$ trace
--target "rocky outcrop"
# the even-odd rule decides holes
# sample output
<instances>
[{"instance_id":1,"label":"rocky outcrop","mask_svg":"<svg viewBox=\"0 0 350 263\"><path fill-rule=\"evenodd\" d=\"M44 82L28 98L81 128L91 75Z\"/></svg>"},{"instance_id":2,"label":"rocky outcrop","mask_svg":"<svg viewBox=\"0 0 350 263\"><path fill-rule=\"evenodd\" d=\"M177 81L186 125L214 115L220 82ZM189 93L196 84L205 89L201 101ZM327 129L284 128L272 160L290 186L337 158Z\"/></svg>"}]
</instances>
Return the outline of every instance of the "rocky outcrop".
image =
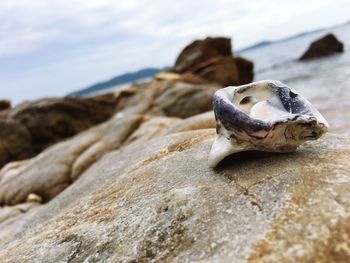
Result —
<instances>
[{"instance_id":1,"label":"rocky outcrop","mask_svg":"<svg viewBox=\"0 0 350 263\"><path fill-rule=\"evenodd\" d=\"M311 43L310 47L307 50L300 58L299 60L306 60L311 59L318 58L331 55L334 54L343 52L343 44L332 34L327 34L327 35Z\"/></svg>"},{"instance_id":2,"label":"rocky outcrop","mask_svg":"<svg viewBox=\"0 0 350 263\"><path fill-rule=\"evenodd\" d=\"M253 62L249 60L242 57L236 57L235 60L236 65L238 70L240 83L245 84L252 82L254 78L254 66Z\"/></svg>"},{"instance_id":3,"label":"rocky outcrop","mask_svg":"<svg viewBox=\"0 0 350 263\"><path fill-rule=\"evenodd\" d=\"M173 133L159 136L147 141L136 141L106 155L87 170L69 187L50 202L39 207L19 228L14 238L9 238L0 253L0 262L55 262L59 261L78 262L184 262L188 261L253 262L346 262L350 256L348 248L350 240L348 233L350 214L350 170L348 165L350 153L350 139L329 135L319 141L306 143L296 153L282 154L258 153L248 152L229 157L215 171L207 166L208 153L215 136L215 128Z\"/></svg>"},{"instance_id":4,"label":"rocky outcrop","mask_svg":"<svg viewBox=\"0 0 350 263\"><path fill-rule=\"evenodd\" d=\"M219 57L232 56L232 50L231 41L229 38L219 37L214 38L210 37L203 40L196 40L191 43L184 48L180 53L178 57L172 70L178 73L182 73L190 71L199 64L200 64L214 57Z\"/></svg>"},{"instance_id":5,"label":"rocky outcrop","mask_svg":"<svg viewBox=\"0 0 350 263\"><path fill-rule=\"evenodd\" d=\"M31 157L40 152L47 147L64 139L72 136L90 127L107 120L115 113L117 101L115 97L110 94L100 96L83 98L74 97L58 98L47 98L29 102L25 102L15 107L9 111L0 119L1 132L0 141L0 167L10 161L19 160Z\"/></svg>"},{"instance_id":6,"label":"rocky outcrop","mask_svg":"<svg viewBox=\"0 0 350 263\"><path fill-rule=\"evenodd\" d=\"M28 129L32 137L35 151L40 151L49 145L76 134L90 127L106 120L114 114L116 106L116 99L110 94L100 96L83 98L76 97L56 98L48 98L35 101L22 103L11 110L7 117L18 122Z\"/></svg>"},{"instance_id":7,"label":"rocky outcrop","mask_svg":"<svg viewBox=\"0 0 350 263\"><path fill-rule=\"evenodd\" d=\"M94 97L83 98L73 97L44 99L36 101L23 103L10 110L0 121L0 167L11 161L21 160L32 157L51 145L85 130L110 118L116 112L123 112L123 116L131 116L135 114L149 114L161 116L169 116L186 118L212 109L211 99L218 86L201 84L193 85L177 81L169 80L165 81L154 81L129 87L121 90L114 94L107 94Z\"/></svg>"},{"instance_id":8,"label":"rocky outcrop","mask_svg":"<svg viewBox=\"0 0 350 263\"><path fill-rule=\"evenodd\" d=\"M226 57L218 57L212 58L198 65L190 72L193 74L211 83L215 83L223 87L233 85L241 85L238 69L234 58L230 56Z\"/></svg>"},{"instance_id":9,"label":"rocky outcrop","mask_svg":"<svg viewBox=\"0 0 350 263\"><path fill-rule=\"evenodd\" d=\"M117 149L124 144L134 141L149 139L167 132L165 128L170 127L180 121L179 117L184 118L208 111L212 109L211 98L217 87L213 86L201 86L169 81L153 81L153 82L124 90L119 92L133 95L123 102L124 110L120 111L111 119L86 131L79 134L71 139L54 145L31 160L11 163L3 168L0 172L0 204L13 205L24 201L30 193L37 193L46 201L50 200L76 180L83 171L109 151ZM26 130L21 130L18 126L14 125L11 131L16 133L7 132L6 129L1 129L0 133L3 133L2 140L13 143L8 145L2 144L4 152L12 150L14 156L18 156L31 150L30 139L30 133ZM215 127L213 115L210 115L211 121L206 127ZM150 117L145 114L156 116L172 116L173 118ZM26 135L29 137L24 140L19 140ZM143 129L135 130L140 124ZM20 156L24 159L30 156ZM139 92L133 92L134 88ZM189 123L193 122L190 118Z\"/></svg>"},{"instance_id":10,"label":"rocky outcrop","mask_svg":"<svg viewBox=\"0 0 350 263\"><path fill-rule=\"evenodd\" d=\"M171 71L180 74L191 74L200 78L210 83L214 83L223 86L246 84L253 81L253 63L247 59L239 58L234 58L232 53L231 40L223 37L213 38L210 37L203 40L197 40L185 47L178 57Z\"/></svg>"},{"instance_id":11,"label":"rocky outcrop","mask_svg":"<svg viewBox=\"0 0 350 263\"><path fill-rule=\"evenodd\" d=\"M137 115L130 117L121 117L117 116L109 121L80 134L70 140L65 141L54 145L34 158L26 161L17 162L13 162L4 167L0 173L0 204L14 205L25 201L30 193L35 193L42 197L44 201L48 201L61 192L67 187L87 168L107 152L120 147L126 139L141 123L142 117Z\"/></svg>"},{"instance_id":12,"label":"rocky outcrop","mask_svg":"<svg viewBox=\"0 0 350 263\"><path fill-rule=\"evenodd\" d=\"M7 100L0 100L0 111L5 110L11 108L11 102Z\"/></svg>"},{"instance_id":13,"label":"rocky outcrop","mask_svg":"<svg viewBox=\"0 0 350 263\"><path fill-rule=\"evenodd\" d=\"M11 161L15 160L19 160L29 158L35 155L35 152L32 146L32 137L28 129L17 121L13 120L0 119L0 168L5 164Z\"/></svg>"},{"instance_id":14,"label":"rocky outcrop","mask_svg":"<svg viewBox=\"0 0 350 263\"><path fill-rule=\"evenodd\" d=\"M183 120L178 118L160 117L155 117L135 115L127 117L123 117L119 114L107 122L92 128L76 136L69 140L56 144L34 158L29 160L24 161L12 162L4 167L0 172L0 204L13 205L24 202L31 193L35 193L41 196L44 201L50 200L71 184L89 167L101 157L110 151L115 150L124 145L137 142L144 142L153 138L169 134L199 129L214 128L216 125L212 111Z\"/></svg>"}]
</instances>

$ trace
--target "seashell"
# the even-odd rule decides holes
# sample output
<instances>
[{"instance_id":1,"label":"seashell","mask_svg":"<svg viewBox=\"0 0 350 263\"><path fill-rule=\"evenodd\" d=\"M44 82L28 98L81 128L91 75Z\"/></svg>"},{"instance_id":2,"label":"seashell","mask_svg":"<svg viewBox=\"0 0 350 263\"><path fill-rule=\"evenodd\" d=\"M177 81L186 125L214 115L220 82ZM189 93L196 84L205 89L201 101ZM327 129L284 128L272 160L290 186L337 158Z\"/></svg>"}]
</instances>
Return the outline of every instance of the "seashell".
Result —
<instances>
[{"instance_id":1,"label":"seashell","mask_svg":"<svg viewBox=\"0 0 350 263\"><path fill-rule=\"evenodd\" d=\"M315 140L328 131L328 123L312 104L300 95L279 81L271 80L266 80L235 87L228 87L218 90L214 95L213 102L215 117L217 123L216 128L217 136L212 146L209 156L209 166L214 167L223 159L227 156L238 152L252 150L275 152L288 152L295 151L299 145L308 140Z\"/></svg>"}]
</instances>

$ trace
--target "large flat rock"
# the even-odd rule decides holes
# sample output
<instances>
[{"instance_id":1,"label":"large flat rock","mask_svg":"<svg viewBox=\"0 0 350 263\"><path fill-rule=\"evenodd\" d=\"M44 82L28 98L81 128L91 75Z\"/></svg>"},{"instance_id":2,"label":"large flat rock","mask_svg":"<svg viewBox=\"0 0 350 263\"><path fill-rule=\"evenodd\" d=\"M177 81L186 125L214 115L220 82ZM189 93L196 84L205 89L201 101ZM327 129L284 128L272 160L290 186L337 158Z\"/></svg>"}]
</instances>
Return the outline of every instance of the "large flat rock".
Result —
<instances>
[{"instance_id":1,"label":"large flat rock","mask_svg":"<svg viewBox=\"0 0 350 263\"><path fill-rule=\"evenodd\" d=\"M242 153L226 158L215 171L207 166L208 153L215 136L215 129L202 130L183 132L155 138L149 141L138 141L107 154L88 169L68 188L38 210L19 234L4 246L0 252L0 262L248 262L350 262L350 138L328 135L317 141L305 143L296 153L280 154L253 152Z\"/></svg>"}]
</instances>

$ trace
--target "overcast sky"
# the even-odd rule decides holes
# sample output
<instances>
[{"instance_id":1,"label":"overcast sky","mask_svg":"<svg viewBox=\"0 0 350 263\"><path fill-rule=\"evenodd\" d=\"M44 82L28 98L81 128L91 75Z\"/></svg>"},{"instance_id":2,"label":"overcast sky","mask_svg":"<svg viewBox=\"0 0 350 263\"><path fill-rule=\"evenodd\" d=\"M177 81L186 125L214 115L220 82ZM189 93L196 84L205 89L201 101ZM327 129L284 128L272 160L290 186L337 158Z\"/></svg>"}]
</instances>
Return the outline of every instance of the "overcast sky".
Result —
<instances>
[{"instance_id":1,"label":"overcast sky","mask_svg":"<svg viewBox=\"0 0 350 263\"><path fill-rule=\"evenodd\" d=\"M146 67L161 67L172 64L180 50L193 39L213 35L221 35L233 37L235 50L262 40L276 40L300 32L349 21L350 0L295 0L291 1L273 0L237 0L203 0L199 1L159 0L0 0L0 98L8 98L15 102L45 96L64 95L72 91L126 72L133 71Z\"/></svg>"}]
</instances>

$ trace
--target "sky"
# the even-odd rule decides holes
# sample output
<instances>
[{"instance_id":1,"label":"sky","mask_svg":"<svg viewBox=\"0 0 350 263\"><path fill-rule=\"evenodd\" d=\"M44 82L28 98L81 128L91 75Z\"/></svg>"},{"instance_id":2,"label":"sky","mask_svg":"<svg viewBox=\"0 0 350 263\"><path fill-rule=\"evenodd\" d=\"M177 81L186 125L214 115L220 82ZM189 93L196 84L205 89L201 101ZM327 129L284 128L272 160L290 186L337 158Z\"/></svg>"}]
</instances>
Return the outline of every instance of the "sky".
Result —
<instances>
[{"instance_id":1,"label":"sky","mask_svg":"<svg viewBox=\"0 0 350 263\"><path fill-rule=\"evenodd\" d=\"M350 0L244 0L203 0L199 1L163 0L0 0L0 98L10 99L15 104L27 99L33 99L45 96L63 96L70 92L113 77L122 73L135 71L147 67L162 67L172 65L182 48L194 39L200 39L209 36L225 36L233 38L233 46L235 50L248 46L263 40L277 40L301 32L334 25L350 20Z\"/></svg>"}]
</instances>

